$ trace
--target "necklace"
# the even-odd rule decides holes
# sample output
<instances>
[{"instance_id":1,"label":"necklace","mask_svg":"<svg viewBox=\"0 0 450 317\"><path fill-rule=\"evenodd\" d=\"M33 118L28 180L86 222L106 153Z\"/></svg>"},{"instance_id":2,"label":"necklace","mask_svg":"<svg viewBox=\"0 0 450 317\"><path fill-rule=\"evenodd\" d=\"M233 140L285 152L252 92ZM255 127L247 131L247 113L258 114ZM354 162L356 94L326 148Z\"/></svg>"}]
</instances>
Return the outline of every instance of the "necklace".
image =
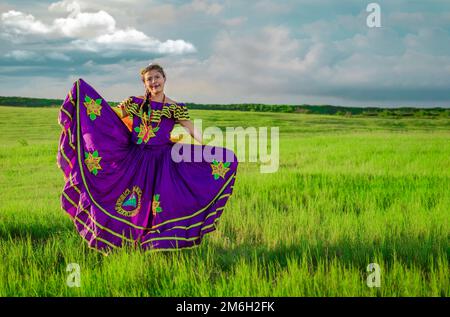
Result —
<instances>
[{"instance_id":1,"label":"necklace","mask_svg":"<svg viewBox=\"0 0 450 317\"><path fill-rule=\"evenodd\" d=\"M152 110L154 109L151 108L151 100L150 98L150 102L149 106L150 104L149 111L149 118L148 125L151 125L152 120L154 112L157 112ZM164 108L165 100L165 94L163 94L163 98L162 105ZM157 123L157 126L155 127L156 129L159 125L161 121L161 116ZM146 119L145 117L145 122L147 123Z\"/></svg>"},{"instance_id":2,"label":"necklace","mask_svg":"<svg viewBox=\"0 0 450 317\"><path fill-rule=\"evenodd\" d=\"M156 127L152 127L152 122L153 114L157 111L153 111L151 107L151 100L150 98L149 107L149 118L147 121L147 114L143 113L142 117L142 121L140 125L140 126L135 128L135 131L138 132L138 139L137 144L146 143L152 138L156 136L156 132L159 130L159 126L161 121L161 116L158 120ZM165 103L165 94L163 94L163 107Z\"/></svg>"}]
</instances>

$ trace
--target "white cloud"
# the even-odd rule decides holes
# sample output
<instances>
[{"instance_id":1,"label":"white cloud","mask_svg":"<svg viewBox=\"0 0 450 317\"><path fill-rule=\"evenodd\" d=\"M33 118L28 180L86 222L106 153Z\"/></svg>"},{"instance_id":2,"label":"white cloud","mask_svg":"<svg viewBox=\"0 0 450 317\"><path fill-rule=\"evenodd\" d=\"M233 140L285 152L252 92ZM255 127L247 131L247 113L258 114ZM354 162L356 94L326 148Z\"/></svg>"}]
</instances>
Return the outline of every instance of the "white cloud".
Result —
<instances>
[{"instance_id":1,"label":"white cloud","mask_svg":"<svg viewBox=\"0 0 450 317\"><path fill-rule=\"evenodd\" d=\"M107 34L102 35L96 38L96 42L100 44L129 44L135 42L140 44L150 38L143 33L134 29L128 29L126 30L117 30L113 33Z\"/></svg>"},{"instance_id":2,"label":"white cloud","mask_svg":"<svg viewBox=\"0 0 450 317\"><path fill-rule=\"evenodd\" d=\"M42 59L40 56L33 52L24 50L14 50L4 55L6 58L13 59L19 61L35 60Z\"/></svg>"},{"instance_id":3,"label":"white cloud","mask_svg":"<svg viewBox=\"0 0 450 317\"><path fill-rule=\"evenodd\" d=\"M25 14L21 12L13 10L11 10L5 13L2 13L1 17L2 23L5 28L11 32L15 34L47 34L52 32L51 27L47 26L41 22L36 20L34 16Z\"/></svg>"},{"instance_id":4,"label":"white cloud","mask_svg":"<svg viewBox=\"0 0 450 317\"><path fill-rule=\"evenodd\" d=\"M62 53L56 52L52 52L42 55L32 51L24 50L14 50L5 54L4 57L21 62L28 61L35 61L42 62L46 60L60 61L64 61L66 62L71 60L72 59L68 56Z\"/></svg>"},{"instance_id":5,"label":"white cloud","mask_svg":"<svg viewBox=\"0 0 450 317\"><path fill-rule=\"evenodd\" d=\"M81 6L78 2L74 1L70 1L64 0L65 1L61 1L54 3L50 4L48 8L49 11L60 12L70 12L74 15L75 15L81 12Z\"/></svg>"},{"instance_id":6,"label":"white cloud","mask_svg":"<svg viewBox=\"0 0 450 317\"><path fill-rule=\"evenodd\" d=\"M69 61L71 61L71 58L68 56L62 53L56 52L53 52L49 53L45 56L52 60L68 62Z\"/></svg>"},{"instance_id":7,"label":"white cloud","mask_svg":"<svg viewBox=\"0 0 450 317\"><path fill-rule=\"evenodd\" d=\"M66 38L73 39L71 49L75 49L93 52L101 52L105 50L112 50L112 52L103 52L107 54L117 55L121 51L125 51L129 49L145 52L161 54L178 54L191 53L196 51L194 45L181 39L162 41L148 36L144 33L131 27L124 29L116 27L116 21L111 15L102 10L93 13L81 11L81 6L76 2L62 1L53 4L49 6L49 10L57 12L64 11L70 12L68 16L64 18L58 18L52 21L51 25L47 25L38 20L32 15L27 15L21 12L12 10L2 14L1 19L6 33L2 37L6 39L11 39L11 34L32 35L42 35L43 39L56 38ZM204 7L205 10L214 10L209 7ZM35 41L35 38L30 39Z\"/></svg>"},{"instance_id":8,"label":"white cloud","mask_svg":"<svg viewBox=\"0 0 450 317\"><path fill-rule=\"evenodd\" d=\"M159 52L162 53L167 54L165 53L174 54L178 54L181 52L195 52L196 50L194 46L193 45L182 40L169 40L159 45Z\"/></svg>"},{"instance_id":9,"label":"white cloud","mask_svg":"<svg viewBox=\"0 0 450 317\"><path fill-rule=\"evenodd\" d=\"M95 13L84 13L80 12L66 18L59 18L54 20L53 25L53 29L57 32L59 31L63 36L76 38L83 37L88 38L106 33L112 33L116 31L116 23L113 17L103 10Z\"/></svg>"},{"instance_id":10,"label":"white cloud","mask_svg":"<svg viewBox=\"0 0 450 317\"><path fill-rule=\"evenodd\" d=\"M114 56L119 52L123 51L125 52L138 51L163 54L179 54L196 52L195 47L191 44L182 40L169 40L162 42L154 38L149 37L143 33L134 29L128 29L126 30L118 30L110 34L106 34L90 40L76 40L72 42L73 48L83 50L94 52L98 52L104 55Z\"/></svg>"}]
</instances>

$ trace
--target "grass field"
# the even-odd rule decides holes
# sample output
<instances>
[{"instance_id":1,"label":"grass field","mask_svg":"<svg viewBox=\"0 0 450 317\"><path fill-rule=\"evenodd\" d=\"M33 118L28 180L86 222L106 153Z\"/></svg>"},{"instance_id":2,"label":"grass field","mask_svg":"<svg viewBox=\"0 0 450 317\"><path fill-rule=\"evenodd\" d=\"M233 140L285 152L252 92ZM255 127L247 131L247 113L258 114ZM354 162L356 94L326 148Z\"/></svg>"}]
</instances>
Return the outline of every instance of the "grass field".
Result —
<instances>
[{"instance_id":1,"label":"grass field","mask_svg":"<svg viewBox=\"0 0 450 317\"><path fill-rule=\"evenodd\" d=\"M106 257L88 248L65 213L60 209L60 196L63 186L63 174L55 165L60 128L57 123L58 109L52 108L29 109L14 107L0 107L0 280L0 296L449 296L450 134L450 118L425 119L405 118L397 120L388 118L364 118L317 115L223 111L191 111L192 117L204 119L203 126L278 126L280 130L280 167L277 173L261 174L257 163L240 162L234 192L223 214L218 230L206 236L200 247L176 252L153 252L145 253L124 249ZM368 263L379 263L381 270L381 287L372 289L366 285ZM79 263L81 270L81 287L67 287L68 263Z\"/></svg>"}]
</instances>

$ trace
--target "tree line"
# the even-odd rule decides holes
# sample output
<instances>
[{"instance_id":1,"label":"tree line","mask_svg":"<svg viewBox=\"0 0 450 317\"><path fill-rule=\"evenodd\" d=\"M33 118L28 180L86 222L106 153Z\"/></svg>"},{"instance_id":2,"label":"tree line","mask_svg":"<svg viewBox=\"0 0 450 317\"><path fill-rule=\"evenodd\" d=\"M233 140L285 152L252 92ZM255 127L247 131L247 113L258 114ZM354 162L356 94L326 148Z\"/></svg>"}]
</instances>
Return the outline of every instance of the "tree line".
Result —
<instances>
[{"instance_id":1,"label":"tree line","mask_svg":"<svg viewBox=\"0 0 450 317\"><path fill-rule=\"evenodd\" d=\"M185 103L188 109L211 110L232 110L241 111L264 112L291 113L316 114L321 114L345 116L363 116L394 117L450 117L450 109L439 107L428 108L404 107L391 108L375 107L352 107L328 105L310 105L306 104L298 105L272 104L243 103L239 104L209 104ZM0 96L0 105L9 106L32 107L60 107L63 102L62 99L28 98L26 97L8 97ZM112 107L119 103L113 101L108 102Z\"/></svg>"}]
</instances>

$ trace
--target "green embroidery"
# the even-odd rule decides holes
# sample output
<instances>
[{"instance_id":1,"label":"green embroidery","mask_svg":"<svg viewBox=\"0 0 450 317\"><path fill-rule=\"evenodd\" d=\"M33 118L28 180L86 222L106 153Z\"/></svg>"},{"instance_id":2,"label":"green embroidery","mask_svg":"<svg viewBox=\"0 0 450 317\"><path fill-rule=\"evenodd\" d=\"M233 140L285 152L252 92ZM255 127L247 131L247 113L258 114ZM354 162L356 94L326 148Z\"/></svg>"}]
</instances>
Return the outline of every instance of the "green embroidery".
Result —
<instances>
[{"instance_id":1,"label":"green embroidery","mask_svg":"<svg viewBox=\"0 0 450 317\"><path fill-rule=\"evenodd\" d=\"M230 170L229 165L230 167L230 162L219 162L215 160L213 160L212 164L211 162L212 171L212 175L213 175L215 180L218 180L221 176L224 180L226 173Z\"/></svg>"},{"instance_id":2,"label":"green embroidery","mask_svg":"<svg viewBox=\"0 0 450 317\"><path fill-rule=\"evenodd\" d=\"M85 152L85 159L84 161L89 171L90 172L95 175L99 174L98 173L98 170L101 170L102 169L99 163L102 158L103 157L99 157L98 152L99 151L95 151L91 153L89 152Z\"/></svg>"},{"instance_id":3,"label":"green embroidery","mask_svg":"<svg viewBox=\"0 0 450 317\"><path fill-rule=\"evenodd\" d=\"M159 129L159 127L152 128L151 126L148 126L143 123L141 123L139 127L136 127L135 126L134 131L138 133L138 139L137 144L140 144L144 142L146 143L152 138L156 136L156 134L155 134Z\"/></svg>"},{"instance_id":4,"label":"green embroidery","mask_svg":"<svg viewBox=\"0 0 450 317\"><path fill-rule=\"evenodd\" d=\"M101 105L102 99L95 99L95 100L86 95L84 104L87 109L87 114L92 121L96 119L97 117L101 115L101 111L102 107Z\"/></svg>"},{"instance_id":5,"label":"green embroidery","mask_svg":"<svg viewBox=\"0 0 450 317\"><path fill-rule=\"evenodd\" d=\"M160 196L159 194L155 194L153 197L152 208L153 216L156 216L156 214L161 212L163 211L161 207L160 206L160 202L159 200Z\"/></svg>"}]
</instances>

